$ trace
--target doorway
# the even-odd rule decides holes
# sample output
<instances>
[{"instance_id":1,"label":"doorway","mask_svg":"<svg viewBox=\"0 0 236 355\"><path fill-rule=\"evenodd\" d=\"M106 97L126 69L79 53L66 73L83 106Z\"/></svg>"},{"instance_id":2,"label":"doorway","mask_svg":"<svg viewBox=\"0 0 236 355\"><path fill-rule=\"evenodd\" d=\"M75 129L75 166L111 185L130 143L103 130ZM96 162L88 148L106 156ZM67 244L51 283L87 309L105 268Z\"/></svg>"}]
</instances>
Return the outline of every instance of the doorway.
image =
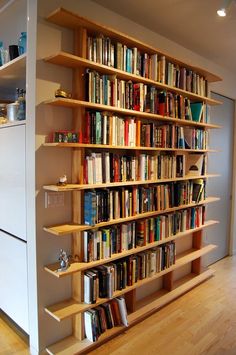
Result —
<instances>
[{"instance_id":1,"label":"doorway","mask_svg":"<svg viewBox=\"0 0 236 355\"><path fill-rule=\"evenodd\" d=\"M215 93L212 93L211 97L222 102L222 105L214 106L211 107L211 122L222 126L222 129L211 129L210 134L209 143L210 149L217 149L218 153L208 153L208 173L216 173L221 175L218 177L210 178L207 183L207 196L216 196L220 198L220 201L210 204L207 208L206 219L209 220L211 219L218 220L220 223L210 228L205 231L205 241L210 244L215 244L218 246L216 250L208 255L206 259L207 264L211 264L223 258L229 254L230 225L232 190L233 149L234 115L234 100L225 97Z\"/></svg>"}]
</instances>

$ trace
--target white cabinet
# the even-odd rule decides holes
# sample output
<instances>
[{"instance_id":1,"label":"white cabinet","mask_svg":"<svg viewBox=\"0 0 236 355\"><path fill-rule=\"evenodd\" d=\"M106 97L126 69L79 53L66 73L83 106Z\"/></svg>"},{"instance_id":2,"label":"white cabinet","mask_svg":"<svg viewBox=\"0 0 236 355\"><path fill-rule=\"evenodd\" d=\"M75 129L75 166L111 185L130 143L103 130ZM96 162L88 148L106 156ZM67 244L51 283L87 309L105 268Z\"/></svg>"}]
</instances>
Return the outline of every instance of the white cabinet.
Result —
<instances>
[{"instance_id":1,"label":"white cabinet","mask_svg":"<svg viewBox=\"0 0 236 355\"><path fill-rule=\"evenodd\" d=\"M26 197L25 174L25 124L11 127L1 127L0 130L0 229L16 236L26 241Z\"/></svg>"},{"instance_id":2,"label":"white cabinet","mask_svg":"<svg viewBox=\"0 0 236 355\"><path fill-rule=\"evenodd\" d=\"M28 333L28 303L27 280L27 248L26 243L5 233L0 230L0 248L1 252L0 263L0 283L1 287L0 296L0 308L20 326L24 331Z\"/></svg>"}]
</instances>

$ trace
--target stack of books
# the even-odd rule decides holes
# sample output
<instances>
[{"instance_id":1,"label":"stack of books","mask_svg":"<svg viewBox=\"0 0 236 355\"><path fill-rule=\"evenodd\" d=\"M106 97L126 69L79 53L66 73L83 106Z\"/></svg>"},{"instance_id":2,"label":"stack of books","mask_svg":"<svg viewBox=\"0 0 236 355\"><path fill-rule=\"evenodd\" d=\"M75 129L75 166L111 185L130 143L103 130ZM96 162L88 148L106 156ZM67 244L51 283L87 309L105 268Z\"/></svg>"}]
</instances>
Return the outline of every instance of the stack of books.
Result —
<instances>
[{"instance_id":1,"label":"stack of books","mask_svg":"<svg viewBox=\"0 0 236 355\"><path fill-rule=\"evenodd\" d=\"M100 335L104 333L108 329L110 329L116 326L128 326L127 313L126 305L124 297L118 297L108 302L84 312L84 318L85 334L88 339L92 342L97 341Z\"/></svg>"}]
</instances>

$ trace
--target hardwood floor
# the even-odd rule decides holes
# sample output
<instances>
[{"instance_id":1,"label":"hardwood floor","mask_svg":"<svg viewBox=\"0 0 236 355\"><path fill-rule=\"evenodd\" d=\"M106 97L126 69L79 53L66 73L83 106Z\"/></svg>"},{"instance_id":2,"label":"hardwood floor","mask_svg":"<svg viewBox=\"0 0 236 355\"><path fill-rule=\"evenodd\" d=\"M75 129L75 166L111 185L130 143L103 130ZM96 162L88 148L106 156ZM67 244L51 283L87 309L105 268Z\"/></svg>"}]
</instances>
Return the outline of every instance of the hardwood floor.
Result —
<instances>
[{"instance_id":1,"label":"hardwood floor","mask_svg":"<svg viewBox=\"0 0 236 355\"><path fill-rule=\"evenodd\" d=\"M212 269L216 270L215 276L143 321L99 348L91 352L90 355L137 355L141 354L150 355L214 355L236 355L236 256L226 258L213 265ZM6 355L15 354L24 355L28 354L27 345L0 317L0 355Z\"/></svg>"},{"instance_id":2,"label":"hardwood floor","mask_svg":"<svg viewBox=\"0 0 236 355\"><path fill-rule=\"evenodd\" d=\"M16 325L9 321L9 320L4 313L0 311L0 355L11 355L15 354L20 355L27 355L29 354L28 345L28 337L22 332L20 330Z\"/></svg>"}]
</instances>

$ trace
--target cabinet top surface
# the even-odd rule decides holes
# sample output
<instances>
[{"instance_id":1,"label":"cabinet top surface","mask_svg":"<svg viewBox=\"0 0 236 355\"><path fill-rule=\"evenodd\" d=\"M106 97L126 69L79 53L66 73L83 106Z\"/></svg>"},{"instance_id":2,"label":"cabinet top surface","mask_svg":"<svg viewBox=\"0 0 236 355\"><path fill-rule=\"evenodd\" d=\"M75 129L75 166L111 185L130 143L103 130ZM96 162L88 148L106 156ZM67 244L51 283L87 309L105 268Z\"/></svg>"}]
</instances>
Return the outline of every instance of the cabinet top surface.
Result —
<instances>
[{"instance_id":1,"label":"cabinet top surface","mask_svg":"<svg viewBox=\"0 0 236 355\"><path fill-rule=\"evenodd\" d=\"M114 40L122 42L131 47L131 48L136 46L142 51L147 52L151 54L157 53L161 55L165 55L167 59L174 63L188 68L195 71L206 78L209 82L213 82L222 80L220 77L206 70L190 64L182 62L176 58L169 55L161 51L156 48L142 42L126 34L102 25L96 22L90 20L84 17L78 15L63 8L59 8L52 13L46 19L54 24L75 30L79 28L79 27L83 27L94 33L101 33L104 35L108 36Z\"/></svg>"}]
</instances>

